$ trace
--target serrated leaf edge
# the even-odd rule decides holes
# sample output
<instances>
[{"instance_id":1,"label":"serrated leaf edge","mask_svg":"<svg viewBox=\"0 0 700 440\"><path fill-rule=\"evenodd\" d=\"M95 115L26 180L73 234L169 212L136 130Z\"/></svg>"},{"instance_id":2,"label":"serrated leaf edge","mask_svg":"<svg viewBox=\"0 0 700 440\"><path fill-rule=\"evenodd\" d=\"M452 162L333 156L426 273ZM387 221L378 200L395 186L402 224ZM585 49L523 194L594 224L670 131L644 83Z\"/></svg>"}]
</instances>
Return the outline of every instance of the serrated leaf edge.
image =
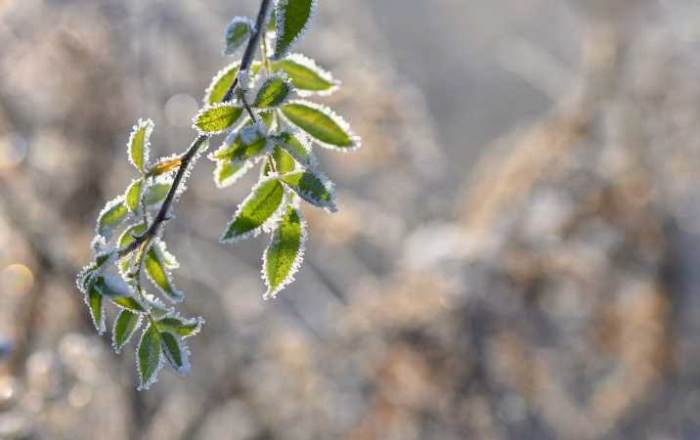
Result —
<instances>
[{"instance_id":1,"label":"serrated leaf edge","mask_svg":"<svg viewBox=\"0 0 700 440\"><path fill-rule=\"evenodd\" d=\"M299 249L291 268L285 280L275 289L271 289L269 280L266 272L268 251L274 242L275 236L273 232L270 243L263 254L261 274L264 282L268 289L263 296L264 300L274 299L280 291L281 291L295 280L295 276L300 268L304 258L306 247L306 243L308 236L308 226L306 221L297 207L294 207L300 220L301 232Z\"/></svg>"}]
</instances>

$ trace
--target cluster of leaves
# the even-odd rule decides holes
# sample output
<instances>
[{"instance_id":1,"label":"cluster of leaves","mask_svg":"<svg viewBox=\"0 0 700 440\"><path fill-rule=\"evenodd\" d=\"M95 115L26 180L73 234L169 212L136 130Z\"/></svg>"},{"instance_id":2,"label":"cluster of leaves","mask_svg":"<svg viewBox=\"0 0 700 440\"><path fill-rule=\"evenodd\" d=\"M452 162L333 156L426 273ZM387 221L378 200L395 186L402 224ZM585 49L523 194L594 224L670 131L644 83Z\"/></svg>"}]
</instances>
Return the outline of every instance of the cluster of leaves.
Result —
<instances>
[{"instance_id":1,"label":"cluster of leaves","mask_svg":"<svg viewBox=\"0 0 700 440\"><path fill-rule=\"evenodd\" d=\"M112 303L118 310L112 333L114 349L120 351L138 330L142 329L137 351L137 366L142 390L155 381L162 365L167 364L183 375L189 370L189 351L183 340L199 332L204 321L200 318L185 319L164 302L177 303L185 297L175 286L171 272L179 266L163 240L160 223L168 220L170 204L184 189L184 181L199 152L199 144L204 147L214 135L225 134L222 145L208 156L215 163L214 180L219 188L230 186L259 164L259 180L239 206L220 238L223 243L232 243L264 233L272 235L263 257L262 275L267 288L264 298L271 298L292 281L302 261L307 230L300 208L302 202L330 211L335 211L334 186L320 169L313 150L313 145L338 151L351 151L361 145L344 120L328 108L304 99L316 95L328 95L339 87L329 72L307 57L289 52L308 27L316 6L316 0L277 0L268 15L264 0L256 23L246 17L235 17L225 30L225 55L234 55L247 48L243 60L233 62L216 74L205 94L204 105L192 121L200 136L185 154L149 162L150 140L154 125L150 120L139 120L132 132L127 145L129 160L139 173L122 195L107 203L98 218L94 243L95 259L78 276L77 285L82 292L94 323L100 334L105 331L105 303ZM144 273L158 295L147 292L141 281ZM252 52L260 41L260 60L246 59ZM255 29L257 23L263 23L263 29Z\"/></svg>"}]
</instances>

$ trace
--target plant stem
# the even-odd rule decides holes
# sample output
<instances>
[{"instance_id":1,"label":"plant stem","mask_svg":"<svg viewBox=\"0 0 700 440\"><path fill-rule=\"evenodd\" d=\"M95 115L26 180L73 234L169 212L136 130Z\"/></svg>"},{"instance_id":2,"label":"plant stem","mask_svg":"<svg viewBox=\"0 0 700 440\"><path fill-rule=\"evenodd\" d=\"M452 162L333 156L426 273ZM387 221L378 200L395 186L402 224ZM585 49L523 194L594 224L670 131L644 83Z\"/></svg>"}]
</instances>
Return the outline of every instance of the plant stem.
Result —
<instances>
[{"instance_id":1,"label":"plant stem","mask_svg":"<svg viewBox=\"0 0 700 440\"><path fill-rule=\"evenodd\" d=\"M177 192L182 182L190 164L202 147L211 136L202 134L192 141L189 147L180 157L181 161L172 185L155 218L144 234L139 236L129 245L119 250L118 254L120 258L129 254L144 244L152 240L159 232L161 226L168 218L168 214L173 203ZM239 84L240 72L248 70L252 63L261 34L265 32L267 19L271 4L271 0L262 0L260 6L257 17L255 27L245 49L238 75L222 100L224 102L231 101ZM244 104L248 107L244 99Z\"/></svg>"}]
</instances>

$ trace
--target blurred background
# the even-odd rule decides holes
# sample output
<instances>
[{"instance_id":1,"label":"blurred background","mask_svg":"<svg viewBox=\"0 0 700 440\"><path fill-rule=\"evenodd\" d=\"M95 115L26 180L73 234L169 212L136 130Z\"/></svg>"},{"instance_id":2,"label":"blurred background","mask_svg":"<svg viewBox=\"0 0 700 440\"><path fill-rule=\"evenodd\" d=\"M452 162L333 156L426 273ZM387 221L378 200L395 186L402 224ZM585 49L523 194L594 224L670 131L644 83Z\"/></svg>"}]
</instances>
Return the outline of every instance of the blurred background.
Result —
<instances>
[{"instance_id":1,"label":"blurred background","mask_svg":"<svg viewBox=\"0 0 700 440\"><path fill-rule=\"evenodd\" d=\"M320 151L323 166L338 184L339 214L307 210L311 234L305 263L294 284L273 301L263 303L259 266L266 238L223 247L216 238L253 183L253 176L222 192L213 185L211 161L200 161L165 236L184 267L175 274L187 297L182 312L206 317L207 326L192 342L193 372L183 379L166 370L150 392L137 392L133 348L115 356L108 337L97 337L73 279L88 260L95 219L104 202L122 191L133 176L124 152L131 125L141 116L155 119L154 154L181 152L194 136L189 124L210 78L229 61L221 56L223 28L232 16L257 12L256 1L115 0L0 0L0 439L399 439L700 439L700 4L695 0L321 0L315 26L299 49L332 70L345 86L324 102L337 108L365 140L361 151L347 156Z\"/></svg>"}]
</instances>

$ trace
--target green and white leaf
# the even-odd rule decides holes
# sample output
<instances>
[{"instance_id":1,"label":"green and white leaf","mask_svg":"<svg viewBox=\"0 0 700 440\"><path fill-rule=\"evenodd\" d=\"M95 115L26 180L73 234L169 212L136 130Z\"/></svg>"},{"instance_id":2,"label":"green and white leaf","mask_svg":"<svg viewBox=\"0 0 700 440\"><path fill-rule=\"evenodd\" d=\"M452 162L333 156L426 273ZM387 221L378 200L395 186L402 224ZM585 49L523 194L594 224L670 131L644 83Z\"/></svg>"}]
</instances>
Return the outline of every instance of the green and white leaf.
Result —
<instances>
[{"instance_id":1,"label":"green and white leaf","mask_svg":"<svg viewBox=\"0 0 700 440\"><path fill-rule=\"evenodd\" d=\"M273 148L270 156L274 163L274 171L269 161L266 162L262 169L262 176L265 177L275 172L281 174L289 173L295 170L296 166L296 160L284 149L278 145Z\"/></svg>"},{"instance_id":2,"label":"green and white leaf","mask_svg":"<svg viewBox=\"0 0 700 440\"><path fill-rule=\"evenodd\" d=\"M115 229L128 217L129 213L128 209L124 200L124 196L120 195L107 203L98 216L96 231L96 234L108 240L110 239Z\"/></svg>"},{"instance_id":3,"label":"green and white leaf","mask_svg":"<svg viewBox=\"0 0 700 440\"><path fill-rule=\"evenodd\" d=\"M326 176L319 171L306 170L287 174L280 176L280 180L296 192L302 199L315 206L326 209L331 212L336 212L334 189L334 185Z\"/></svg>"},{"instance_id":4,"label":"green and white leaf","mask_svg":"<svg viewBox=\"0 0 700 440\"><path fill-rule=\"evenodd\" d=\"M142 191L144 182L142 178L134 179L128 187L125 193L125 203L127 208L129 212L134 213L138 210L141 198Z\"/></svg>"},{"instance_id":5,"label":"green and white leaf","mask_svg":"<svg viewBox=\"0 0 700 440\"><path fill-rule=\"evenodd\" d=\"M159 204L165 199L172 185L172 179L168 177L169 178L161 178L152 184L147 187L144 192L143 199L144 203L148 206Z\"/></svg>"},{"instance_id":6,"label":"green and white leaf","mask_svg":"<svg viewBox=\"0 0 700 440\"><path fill-rule=\"evenodd\" d=\"M293 87L286 76L281 74L273 74L261 81L259 85L252 90L253 102L253 106L257 108L272 108L277 107L285 102L293 94Z\"/></svg>"},{"instance_id":7,"label":"green and white leaf","mask_svg":"<svg viewBox=\"0 0 700 440\"><path fill-rule=\"evenodd\" d=\"M254 165L254 161L238 162L235 163L230 160L217 160L214 172L214 181L218 188L224 188L232 185L245 175L247 171L251 169Z\"/></svg>"},{"instance_id":8,"label":"green and white leaf","mask_svg":"<svg viewBox=\"0 0 700 440\"><path fill-rule=\"evenodd\" d=\"M226 138L221 146L215 151L209 155L210 159L217 160L226 160L241 163L259 156L267 152L268 143L266 137L261 131L260 125L247 125L238 132L231 132Z\"/></svg>"},{"instance_id":9,"label":"green and white leaf","mask_svg":"<svg viewBox=\"0 0 700 440\"><path fill-rule=\"evenodd\" d=\"M115 319L112 335L113 345L114 350L119 353L124 346L130 339L139 327L141 322L142 315L128 310L121 310Z\"/></svg>"},{"instance_id":10,"label":"green and white leaf","mask_svg":"<svg viewBox=\"0 0 700 440\"><path fill-rule=\"evenodd\" d=\"M351 151L360 147L360 140L351 131L347 122L327 107L309 101L301 100L296 100L281 106L281 111L285 118L289 123L305 132L320 146L339 151Z\"/></svg>"},{"instance_id":11,"label":"green and white leaf","mask_svg":"<svg viewBox=\"0 0 700 440\"><path fill-rule=\"evenodd\" d=\"M83 293L87 293L93 282L95 281L96 277L100 275L104 269L106 267L117 258L117 253L113 250L111 250L106 252L97 254L94 261L82 268L76 278L76 284L79 290Z\"/></svg>"},{"instance_id":12,"label":"green and white leaf","mask_svg":"<svg viewBox=\"0 0 700 440\"><path fill-rule=\"evenodd\" d=\"M158 373L162 366L161 337L158 329L150 323L143 332L137 348L137 369L139 376L139 390L147 390L157 379Z\"/></svg>"},{"instance_id":13,"label":"green and white leaf","mask_svg":"<svg viewBox=\"0 0 700 440\"><path fill-rule=\"evenodd\" d=\"M317 6L317 0L279 0L275 8L276 20L276 37L273 58L280 59L286 55L293 45L301 39L308 28Z\"/></svg>"},{"instance_id":14,"label":"green and white leaf","mask_svg":"<svg viewBox=\"0 0 700 440\"><path fill-rule=\"evenodd\" d=\"M137 300L132 296L116 296L109 299L116 305L121 308L134 312L141 312L145 311L144 306Z\"/></svg>"},{"instance_id":15,"label":"green and white leaf","mask_svg":"<svg viewBox=\"0 0 700 440\"><path fill-rule=\"evenodd\" d=\"M277 228L273 234L271 243L266 250L263 257L263 278L267 287L267 291L263 297L266 299L274 298L278 292L294 280L294 276L302 263L307 233L306 224L296 208L289 206L285 214L280 221Z\"/></svg>"},{"instance_id":16,"label":"green and white leaf","mask_svg":"<svg viewBox=\"0 0 700 440\"><path fill-rule=\"evenodd\" d=\"M160 291L164 295L173 302L177 302L182 301L184 294L175 288L169 269L166 267L165 260L160 252L159 246L151 246L144 257L144 267L149 278L152 282Z\"/></svg>"},{"instance_id":17,"label":"green and white leaf","mask_svg":"<svg viewBox=\"0 0 700 440\"><path fill-rule=\"evenodd\" d=\"M131 163L139 172L143 173L148 162L150 151L150 138L155 125L151 119L139 119L137 123L134 126L130 135L127 146L128 156Z\"/></svg>"},{"instance_id":18,"label":"green and white leaf","mask_svg":"<svg viewBox=\"0 0 700 440\"><path fill-rule=\"evenodd\" d=\"M185 319L178 316L167 316L157 321L157 325L161 331L167 331L183 338L187 338L198 334L206 321L201 317L197 318Z\"/></svg>"},{"instance_id":19,"label":"green and white leaf","mask_svg":"<svg viewBox=\"0 0 700 440\"><path fill-rule=\"evenodd\" d=\"M247 43L251 36L254 25L250 18L238 16L233 18L231 22L227 26L225 30L225 44L224 55L233 55Z\"/></svg>"},{"instance_id":20,"label":"green and white leaf","mask_svg":"<svg viewBox=\"0 0 700 440\"><path fill-rule=\"evenodd\" d=\"M88 307L93 324L100 335L104 333L106 329L105 324L105 317L103 300L103 296L96 287L94 283L89 289L87 293L84 296L84 301Z\"/></svg>"},{"instance_id":21,"label":"green and white leaf","mask_svg":"<svg viewBox=\"0 0 700 440\"><path fill-rule=\"evenodd\" d=\"M299 132L293 134L285 131L271 137L273 143L282 147L300 164L307 168L316 168L318 164L318 160L313 153L311 145L307 138L303 133Z\"/></svg>"},{"instance_id":22,"label":"green and white leaf","mask_svg":"<svg viewBox=\"0 0 700 440\"><path fill-rule=\"evenodd\" d=\"M272 177L261 181L253 188L251 194L241 203L232 220L227 226L224 233L220 239L221 243L233 243L251 237L257 236L261 231L266 230L275 222L283 204L284 198L284 190L281 184L276 178Z\"/></svg>"},{"instance_id":23,"label":"green and white leaf","mask_svg":"<svg viewBox=\"0 0 700 440\"><path fill-rule=\"evenodd\" d=\"M178 374L185 375L189 373L191 368L189 358L190 354L187 347L178 337L168 331L160 333L163 354L168 362Z\"/></svg>"},{"instance_id":24,"label":"green and white leaf","mask_svg":"<svg viewBox=\"0 0 700 440\"><path fill-rule=\"evenodd\" d=\"M334 80L330 72L318 66L315 61L301 54L295 53L271 64L274 72L284 71L300 96L309 96L315 94L323 96L329 95L336 91L340 84L338 81Z\"/></svg>"},{"instance_id":25,"label":"green and white leaf","mask_svg":"<svg viewBox=\"0 0 700 440\"><path fill-rule=\"evenodd\" d=\"M236 122L240 120L243 113L243 108L231 103L221 103L217 104L211 104L204 107L193 119L193 127L201 133L210 135L221 133L233 127Z\"/></svg>"}]
</instances>

